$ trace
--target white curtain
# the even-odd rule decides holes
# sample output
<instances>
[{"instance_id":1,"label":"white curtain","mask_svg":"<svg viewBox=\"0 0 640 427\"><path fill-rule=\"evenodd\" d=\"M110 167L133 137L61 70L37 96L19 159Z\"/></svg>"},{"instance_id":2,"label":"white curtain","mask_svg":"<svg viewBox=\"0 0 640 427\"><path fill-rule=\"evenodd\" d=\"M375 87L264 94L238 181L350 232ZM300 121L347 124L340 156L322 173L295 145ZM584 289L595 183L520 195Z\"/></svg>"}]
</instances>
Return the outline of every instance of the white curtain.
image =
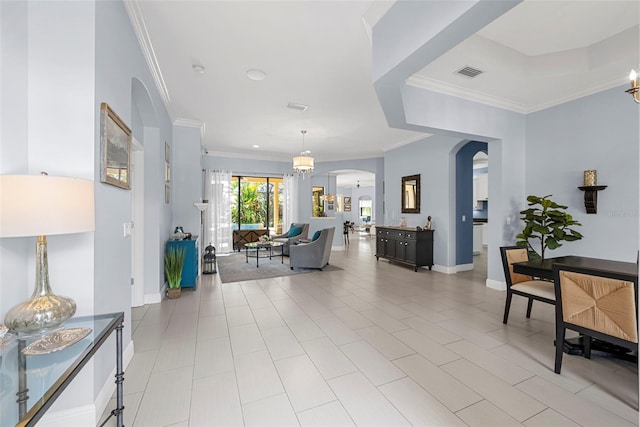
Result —
<instances>
[{"instance_id":1,"label":"white curtain","mask_svg":"<svg viewBox=\"0 0 640 427\"><path fill-rule=\"evenodd\" d=\"M291 223L298 222L298 175L285 174L283 178L283 205L284 209L283 216L283 226L282 231L283 233L288 230Z\"/></svg>"},{"instance_id":2,"label":"white curtain","mask_svg":"<svg viewBox=\"0 0 640 427\"><path fill-rule=\"evenodd\" d=\"M215 247L217 254L229 253L233 251L232 232L231 203L231 190L232 176L231 172L214 170L206 170L205 175L205 197L208 202L208 206L205 215L205 223L204 240L202 243L205 247L210 243Z\"/></svg>"}]
</instances>

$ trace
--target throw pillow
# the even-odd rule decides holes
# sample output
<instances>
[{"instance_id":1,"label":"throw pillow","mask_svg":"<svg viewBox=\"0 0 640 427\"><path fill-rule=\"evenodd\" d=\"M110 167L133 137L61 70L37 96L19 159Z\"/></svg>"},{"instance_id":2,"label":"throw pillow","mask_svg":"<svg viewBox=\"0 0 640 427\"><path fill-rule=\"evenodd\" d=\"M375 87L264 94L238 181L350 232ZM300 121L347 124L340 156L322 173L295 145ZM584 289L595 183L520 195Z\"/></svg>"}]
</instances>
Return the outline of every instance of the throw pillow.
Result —
<instances>
[{"instance_id":1,"label":"throw pillow","mask_svg":"<svg viewBox=\"0 0 640 427\"><path fill-rule=\"evenodd\" d=\"M302 227L298 226L292 225L288 233L288 237L292 237L300 235L302 232Z\"/></svg>"},{"instance_id":2,"label":"throw pillow","mask_svg":"<svg viewBox=\"0 0 640 427\"><path fill-rule=\"evenodd\" d=\"M315 232L312 238L312 241L316 241L320 236L321 232L321 230L319 230Z\"/></svg>"}]
</instances>

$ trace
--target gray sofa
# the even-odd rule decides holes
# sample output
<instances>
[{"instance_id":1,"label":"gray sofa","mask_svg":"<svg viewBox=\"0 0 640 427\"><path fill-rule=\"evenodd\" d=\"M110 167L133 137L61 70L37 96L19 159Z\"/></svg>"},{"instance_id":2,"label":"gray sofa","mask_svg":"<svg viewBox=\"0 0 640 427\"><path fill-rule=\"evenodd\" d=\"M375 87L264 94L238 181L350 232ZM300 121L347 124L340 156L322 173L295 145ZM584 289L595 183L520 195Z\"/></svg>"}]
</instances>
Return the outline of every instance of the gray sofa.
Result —
<instances>
[{"instance_id":1,"label":"gray sofa","mask_svg":"<svg viewBox=\"0 0 640 427\"><path fill-rule=\"evenodd\" d=\"M291 244L301 239L305 240L308 239L308 235L309 223L292 223L291 226L297 226L302 227L302 231L298 236L288 237L288 231L280 235L276 235L272 237L272 241L283 243L282 252L283 250L283 255L289 256L289 249Z\"/></svg>"},{"instance_id":2,"label":"gray sofa","mask_svg":"<svg viewBox=\"0 0 640 427\"><path fill-rule=\"evenodd\" d=\"M329 262L332 244L335 231L335 226L321 230L320 235L316 240L309 243L301 243L291 246L289 256L291 269L298 268L316 268L322 270Z\"/></svg>"}]
</instances>

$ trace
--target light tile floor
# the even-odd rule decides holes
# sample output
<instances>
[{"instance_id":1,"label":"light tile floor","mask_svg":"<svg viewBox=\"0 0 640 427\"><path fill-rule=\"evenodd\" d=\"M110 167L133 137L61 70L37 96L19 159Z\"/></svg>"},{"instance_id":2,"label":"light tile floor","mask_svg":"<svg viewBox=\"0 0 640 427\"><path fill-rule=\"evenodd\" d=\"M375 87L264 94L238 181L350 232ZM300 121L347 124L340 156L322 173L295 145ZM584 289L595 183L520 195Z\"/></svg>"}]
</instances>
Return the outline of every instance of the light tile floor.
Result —
<instances>
[{"instance_id":1,"label":"light tile floor","mask_svg":"<svg viewBox=\"0 0 640 427\"><path fill-rule=\"evenodd\" d=\"M535 303L531 319L525 319L525 299L514 297L508 326L501 323L505 293L485 288L486 269L448 275L426 270L418 271L373 258L374 240L354 234L346 251L332 253L331 263L343 270L221 285L217 274L202 277L196 291L184 291L181 298L132 310L135 355L125 374L125 425L130 426L188 426L283 425L336 426L340 425L535 426L617 426L638 425L638 384L637 365L595 354L591 360L565 354L561 376L553 373L553 307ZM475 261L487 264L485 253Z\"/></svg>"}]
</instances>

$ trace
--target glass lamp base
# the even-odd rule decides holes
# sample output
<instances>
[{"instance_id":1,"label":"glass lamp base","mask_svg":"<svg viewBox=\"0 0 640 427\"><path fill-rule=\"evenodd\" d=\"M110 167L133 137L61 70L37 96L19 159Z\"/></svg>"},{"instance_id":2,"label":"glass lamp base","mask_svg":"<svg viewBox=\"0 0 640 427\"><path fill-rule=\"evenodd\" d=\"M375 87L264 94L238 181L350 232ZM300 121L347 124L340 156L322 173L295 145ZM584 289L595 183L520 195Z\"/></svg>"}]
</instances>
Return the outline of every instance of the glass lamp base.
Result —
<instances>
[{"instance_id":1,"label":"glass lamp base","mask_svg":"<svg viewBox=\"0 0 640 427\"><path fill-rule=\"evenodd\" d=\"M11 331L23 334L32 334L51 329L61 325L65 321L74 315L76 311L76 303L70 298L49 294L32 298L11 308L5 317L5 324Z\"/></svg>"}]
</instances>

